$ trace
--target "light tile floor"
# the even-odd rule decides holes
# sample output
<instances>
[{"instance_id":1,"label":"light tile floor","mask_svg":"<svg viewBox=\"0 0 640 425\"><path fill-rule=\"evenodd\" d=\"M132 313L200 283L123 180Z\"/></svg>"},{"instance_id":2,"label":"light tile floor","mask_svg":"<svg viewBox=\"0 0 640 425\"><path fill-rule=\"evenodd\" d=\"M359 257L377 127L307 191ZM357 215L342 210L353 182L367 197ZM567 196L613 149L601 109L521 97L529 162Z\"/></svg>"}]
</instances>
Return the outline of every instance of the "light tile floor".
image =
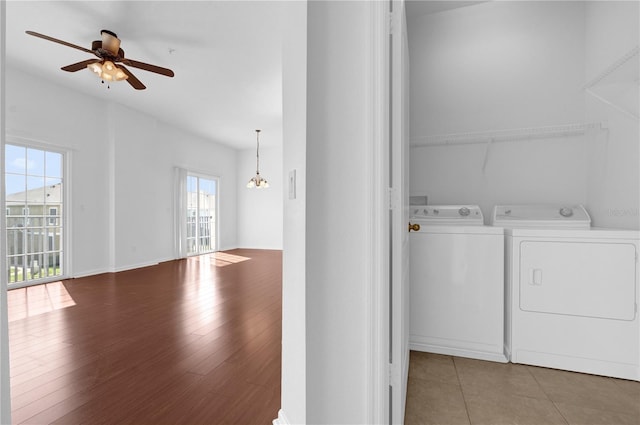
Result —
<instances>
[{"instance_id":1,"label":"light tile floor","mask_svg":"<svg viewBox=\"0 0 640 425\"><path fill-rule=\"evenodd\" d=\"M640 425L640 382L629 381L591 375L509 363L506 364L413 351L411 353L405 423L409 425L456 425L460 424L481 425L544 425L548 424L581 425Z\"/></svg>"}]
</instances>

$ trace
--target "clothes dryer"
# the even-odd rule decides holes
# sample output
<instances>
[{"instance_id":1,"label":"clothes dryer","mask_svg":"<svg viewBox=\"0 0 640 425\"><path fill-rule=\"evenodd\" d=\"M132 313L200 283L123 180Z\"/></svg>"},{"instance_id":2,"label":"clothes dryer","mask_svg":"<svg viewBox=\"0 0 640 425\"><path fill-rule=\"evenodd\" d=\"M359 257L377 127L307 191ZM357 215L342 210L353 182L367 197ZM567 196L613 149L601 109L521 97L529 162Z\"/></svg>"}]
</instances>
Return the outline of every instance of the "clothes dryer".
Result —
<instances>
[{"instance_id":1,"label":"clothes dryer","mask_svg":"<svg viewBox=\"0 0 640 425\"><path fill-rule=\"evenodd\" d=\"M569 370L635 380L639 380L640 336L638 313L638 258L640 235L639 231L590 228L590 216L581 205L503 205L494 207L492 223L505 230L505 271L506 313L505 347L512 362Z\"/></svg>"}]
</instances>

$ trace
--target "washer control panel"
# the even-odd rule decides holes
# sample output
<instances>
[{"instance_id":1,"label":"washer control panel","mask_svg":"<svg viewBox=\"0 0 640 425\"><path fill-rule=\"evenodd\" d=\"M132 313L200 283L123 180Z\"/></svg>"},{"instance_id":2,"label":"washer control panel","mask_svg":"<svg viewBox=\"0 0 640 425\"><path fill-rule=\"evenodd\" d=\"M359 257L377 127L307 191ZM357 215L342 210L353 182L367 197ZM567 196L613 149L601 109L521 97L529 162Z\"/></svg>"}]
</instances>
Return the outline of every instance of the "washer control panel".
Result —
<instances>
[{"instance_id":1,"label":"washer control panel","mask_svg":"<svg viewBox=\"0 0 640 425\"><path fill-rule=\"evenodd\" d=\"M413 219L418 219L439 224L469 224L482 225L484 221L483 214L478 205L430 205L420 206L412 205L410 208L410 217Z\"/></svg>"}]
</instances>

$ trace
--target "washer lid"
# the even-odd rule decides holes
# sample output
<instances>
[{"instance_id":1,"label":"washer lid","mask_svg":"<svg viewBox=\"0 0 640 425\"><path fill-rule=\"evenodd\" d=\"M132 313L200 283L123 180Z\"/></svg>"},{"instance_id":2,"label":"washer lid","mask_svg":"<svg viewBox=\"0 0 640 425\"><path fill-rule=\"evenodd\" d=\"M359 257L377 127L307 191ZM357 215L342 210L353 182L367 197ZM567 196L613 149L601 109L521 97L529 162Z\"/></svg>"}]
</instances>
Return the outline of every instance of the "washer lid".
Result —
<instances>
[{"instance_id":1,"label":"washer lid","mask_svg":"<svg viewBox=\"0 0 640 425\"><path fill-rule=\"evenodd\" d=\"M508 228L520 227L533 228L559 228L582 229L589 229L591 223L590 216L582 205L560 204L550 205L552 204L530 204L528 205L499 205L494 207L492 219L492 225Z\"/></svg>"},{"instance_id":2,"label":"washer lid","mask_svg":"<svg viewBox=\"0 0 640 425\"><path fill-rule=\"evenodd\" d=\"M425 224L452 225L478 225L480 226L484 224L483 216L479 206L475 205L430 205L426 206L410 206L410 219L418 219Z\"/></svg>"}]
</instances>

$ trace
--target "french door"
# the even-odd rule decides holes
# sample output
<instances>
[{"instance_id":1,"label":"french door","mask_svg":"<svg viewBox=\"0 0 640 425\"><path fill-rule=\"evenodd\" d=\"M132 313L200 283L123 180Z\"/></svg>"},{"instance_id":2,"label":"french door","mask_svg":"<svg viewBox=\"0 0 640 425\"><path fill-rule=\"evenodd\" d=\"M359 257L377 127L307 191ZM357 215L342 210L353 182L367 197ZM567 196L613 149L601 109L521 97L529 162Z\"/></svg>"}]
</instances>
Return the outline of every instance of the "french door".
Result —
<instances>
[{"instance_id":1,"label":"french door","mask_svg":"<svg viewBox=\"0 0 640 425\"><path fill-rule=\"evenodd\" d=\"M195 255L217 251L217 229L218 179L211 177L207 177L194 174L187 174L186 194L187 198L186 203L186 255Z\"/></svg>"},{"instance_id":2,"label":"french door","mask_svg":"<svg viewBox=\"0 0 640 425\"><path fill-rule=\"evenodd\" d=\"M5 187L6 235L5 246L8 282L8 287L13 288L42 283L61 278L64 274L64 215L65 211L64 180L64 154L33 147L5 144Z\"/></svg>"}]
</instances>

